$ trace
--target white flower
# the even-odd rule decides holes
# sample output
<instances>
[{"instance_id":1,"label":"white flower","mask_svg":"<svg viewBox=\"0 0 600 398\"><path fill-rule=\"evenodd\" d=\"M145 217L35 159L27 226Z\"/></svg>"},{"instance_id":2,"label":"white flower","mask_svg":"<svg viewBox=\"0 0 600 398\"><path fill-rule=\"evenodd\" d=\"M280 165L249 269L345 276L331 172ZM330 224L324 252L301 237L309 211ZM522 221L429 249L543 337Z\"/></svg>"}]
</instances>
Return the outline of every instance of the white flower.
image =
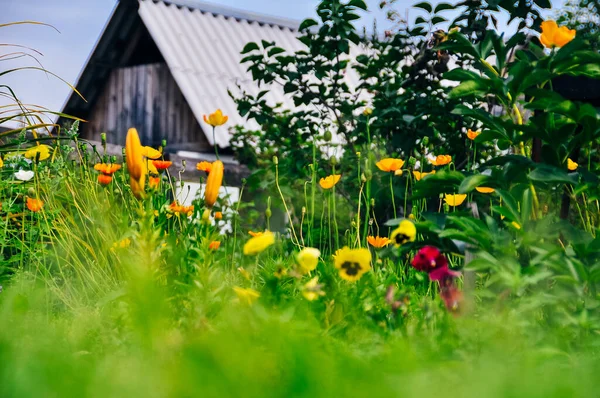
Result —
<instances>
[{"instance_id":1,"label":"white flower","mask_svg":"<svg viewBox=\"0 0 600 398\"><path fill-rule=\"evenodd\" d=\"M27 181L31 180L34 176L34 172L32 171L28 171L20 170L14 174L15 178L22 181Z\"/></svg>"}]
</instances>

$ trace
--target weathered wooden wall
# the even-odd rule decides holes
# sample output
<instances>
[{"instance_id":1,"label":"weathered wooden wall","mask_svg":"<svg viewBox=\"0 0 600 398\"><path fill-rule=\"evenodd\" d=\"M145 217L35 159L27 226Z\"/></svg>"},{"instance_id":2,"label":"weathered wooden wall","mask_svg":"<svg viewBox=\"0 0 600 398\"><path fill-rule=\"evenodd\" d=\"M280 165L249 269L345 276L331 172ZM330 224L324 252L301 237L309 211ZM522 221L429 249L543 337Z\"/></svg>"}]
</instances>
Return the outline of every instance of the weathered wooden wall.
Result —
<instances>
[{"instance_id":1,"label":"weathered wooden wall","mask_svg":"<svg viewBox=\"0 0 600 398\"><path fill-rule=\"evenodd\" d=\"M136 128L144 145L159 146L162 139L167 139L169 150L182 149L201 152L210 150L210 145L165 63L154 63L127 67L117 68L112 71L106 85L89 115L88 122L82 124L81 133L83 138L99 141L101 132L107 132L108 142L116 144L124 143L127 130L131 127Z\"/></svg>"}]
</instances>

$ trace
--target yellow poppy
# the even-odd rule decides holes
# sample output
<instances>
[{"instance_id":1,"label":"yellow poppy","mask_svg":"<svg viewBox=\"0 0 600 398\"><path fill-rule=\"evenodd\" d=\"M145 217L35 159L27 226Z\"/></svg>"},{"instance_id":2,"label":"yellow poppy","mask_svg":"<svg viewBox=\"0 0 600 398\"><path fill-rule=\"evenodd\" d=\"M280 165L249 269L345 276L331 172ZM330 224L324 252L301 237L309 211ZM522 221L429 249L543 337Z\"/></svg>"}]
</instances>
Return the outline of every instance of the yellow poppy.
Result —
<instances>
[{"instance_id":1,"label":"yellow poppy","mask_svg":"<svg viewBox=\"0 0 600 398\"><path fill-rule=\"evenodd\" d=\"M367 238L367 242L372 246L376 248L382 248L386 246L393 241L386 237L374 236L368 236Z\"/></svg>"},{"instance_id":2,"label":"yellow poppy","mask_svg":"<svg viewBox=\"0 0 600 398\"><path fill-rule=\"evenodd\" d=\"M259 292L251 288L243 288L235 286L233 289L239 301L244 304L249 306L253 304L260 296Z\"/></svg>"},{"instance_id":3,"label":"yellow poppy","mask_svg":"<svg viewBox=\"0 0 600 398\"><path fill-rule=\"evenodd\" d=\"M434 174L437 172L434 170L430 172L425 172L413 171L413 175L416 180L419 181L428 175Z\"/></svg>"},{"instance_id":4,"label":"yellow poppy","mask_svg":"<svg viewBox=\"0 0 600 398\"><path fill-rule=\"evenodd\" d=\"M218 197L219 192L222 182L223 178L224 168L223 164L220 160L216 160L211 166L211 170L209 173L206 184L204 196L204 201L207 207L211 207L214 205Z\"/></svg>"},{"instance_id":5,"label":"yellow poppy","mask_svg":"<svg viewBox=\"0 0 600 398\"><path fill-rule=\"evenodd\" d=\"M437 166L441 166L449 164L452 160L452 156L448 155L438 155L433 159L429 159L429 162L433 165Z\"/></svg>"},{"instance_id":6,"label":"yellow poppy","mask_svg":"<svg viewBox=\"0 0 600 398\"><path fill-rule=\"evenodd\" d=\"M466 194L445 194L444 198L444 202L450 206L455 207L455 206L459 206L463 203L467 196Z\"/></svg>"},{"instance_id":7,"label":"yellow poppy","mask_svg":"<svg viewBox=\"0 0 600 398\"><path fill-rule=\"evenodd\" d=\"M320 253L319 249L313 248L303 248L296 256L296 260L299 266L299 273L305 274L313 270L317 267L319 259Z\"/></svg>"},{"instance_id":8,"label":"yellow poppy","mask_svg":"<svg viewBox=\"0 0 600 398\"><path fill-rule=\"evenodd\" d=\"M394 172L402 168L405 162L401 159L391 158L385 158L376 163L376 165L381 171L390 172Z\"/></svg>"},{"instance_id":9,"label":"yellow poppy","mask_svg":"<svg viewBox=\"0 0 600 398\"><path fill-rule=\"evenodd\" d=\"M260 253L270 246L274 244L275 240L275 236L271 231L266 231L259 236L253 237L247 241L243 248L244 255L254 255Z\"/></svg>"},{"instance_id":10,"label":"yellow poppy","mask_svg":"<svg viewBox=\"0 0 600 398\"><path fill-rule=\"evenodd\" d=\"M341 175L337 174L338 175L331 175L320 179L319 183L322 189L330 189L340 181Z\"/></svg>"},{"instance_id":11,"label":"yellow poppy","mask_svg":"<svg viewBox=\"0 0 600 398\"><path fill-rule=\"evenodd\" d=\"M38 153L39 155L39 160L41 161L49 158L50 156L50 147L46 145L38 145L29 149L25 152L24 157L32 160L36 160L38 157Z\"/></svg>"},{"instance_id":12,"label":"yellow poppy","mask_svg":"<svg viewBox=\"0 0 600 398\"><path fill-rule=\"evenodd\" d=\"M0 167L1 169L4 165L4 163L1 157L0 160Z\"/></svg>"},{"instance_id":13,"label":"yellow poppy","mask_svg":"<svg viewBox=\"0 0 600 398\"><path fill-rule=\"evenodd\" d=\"M482 193L487 194L495 192L495 189L488 187L477 187L475 188L478 192Z\"/></svg>"},{"instance_id":14,"label":"yellow poppy","mask_svg":"<svg viewBox=\"0 0 600 398\"><path fill-rule=\"evenodd\" d=\"M264 234L264 232L260 231L256 232L250 231L248 231L249 235L253 236L251 237L256 237L260 236Z\"/></svg>"},{"instance_id":15,"label":"yellow poppy","mask_svg":"<svg viewBox=\"0 0 600 398\"><path fill-rule=\"evenodd\" d=\"M137 198L142 198L144 195L144 190L146 175L146 168L144 164L144 158L142 152L142 147L136 128L129 128L126 138L126 143L125 147L127 168L130 175L130 184L132 191Z\"/></svg>"},{"instance_id":16,"label":"yellow poppy","mask_svg":"<svg viewBox=\"0 0 600 398\"><path fill-rule=\"evenodd\" d=\"M313 301L326 294L322 290L322 285L318 283L318 276L316 276L313 278L302 287L301 291L304 298L309 301Z\"/></svg>"},{"instance_id":17,"label":"yellow poppy","mask_svg":"<svg viewBox=\"0 0 600 398\"><path fill-rule=\"evenodd\" d=\"M540 37L540 41L545 47L549 48L558 47L562 47L574 39L576 35L576 30L568 29L566 26L558 27L557 23L553 20L548 20L541 23L542 32Z\"/></svg>"},{"instance_id":18,"label":"yellow poppy","mask_svg":"<svg viewBox=\"0 0 600 398\"><path fill-rule=\"evenodd\" d=\"M468 139L473 140L475 140L476 137L482 133L479 131L474 131L470 129L468 129L467 134Z\"/></svg>"},{"instance_id":19,"label":"yellow poppy","mask_svg":"<svg viewBox=\"0 0 600 398\"><path fill-rule=\"evenodd\" d=\"M578 167L578 163L574 162L572 159L568 158L567 161L567 167L569 171L575 171Z\"/></svg>"},{"instance_id":20,"label":"yellow poppy","mask_svg":"<svg viewBox=\"0 0 600 398\"><path fill-rule=\"evenodd\" d=\"M218 109L213 113L208 116L206 115L203 116L204 121L208 124L214 127L220 126L224 124L228 121L228 116L224 116L221 110L222 109Z\"/></svg>"},{"instance_id":21,"label":"yellow poppy","mask_svg":"<svg viewBox=\"0 0 600 398\"><path fill-rule=\"evenodd\" d=\"M404 244L410 242L415 242L416 238L417 231L414 223L408 220L403 220L396 229L392 232L390 237L395 247L399 247Z\"/></svg>"},{"instance_id":22,"label":"yellow poppy","mask_svg":"<svg viewBox=\"0 0 600 398\"><path fill-rule=\"evenodd\" d=\"M149 159L154 159L152 160L158 159L162 156L161 152L149 146L145 146L143 147L142 148L142 156L143 156Z\"/></svg>"},{"instance_id":23,"label":"yellow poppy","mask_svg":"<svg viewBox=\"0 0 600 398\"><path fill-rule=\"evenodd\" d=\"M359 280L364 273L368 272L371 268L371 254L369 250L365 248L353 249L346 247L338 250L334 257L334 262L335 268L339 270L339 274L341 278L351 282Z\"/></svg>"},{"instance_id":24,"label":"yellow poppy","mask_svg":"<svg viewBox=\"0 0 600 398\"><path fill-rule=\"evenodd\" d=\"M122 166L118 164L111 164L99 163L94 165L94 169L106 175L111 175L115 173L116 171L120 170Z\"/></svg>"}]
</instances>

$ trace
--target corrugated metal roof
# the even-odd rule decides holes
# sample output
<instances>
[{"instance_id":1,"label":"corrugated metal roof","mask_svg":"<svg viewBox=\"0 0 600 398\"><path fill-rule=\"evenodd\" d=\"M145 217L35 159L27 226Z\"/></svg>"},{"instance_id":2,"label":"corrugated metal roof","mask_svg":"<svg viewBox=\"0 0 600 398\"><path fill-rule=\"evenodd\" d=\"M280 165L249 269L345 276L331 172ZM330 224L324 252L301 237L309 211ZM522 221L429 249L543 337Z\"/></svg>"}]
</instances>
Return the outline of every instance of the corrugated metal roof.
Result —
<instances>
[{"instance_id":1,"label":"corrugated metal roof","mask_svg":"<svg viewBox=\"0 0 600 398\"><path fill-rule=\"evenodd\" d=\"M260 90L252 81L250 74L246 70L247 66L239 63L243 57L240 52L248 42L275 41L278 46L292 52L302 49L303 45L297 39L297 32L290 21L281 19L258 16L198 2L175 3L171 2L147 0L139 0L139 14L163 56L174 78L191 108L196 118L206 131L209 142L214 145L210 129L202 120L204 114L210 113L219 108L229 117L229 126L241 124L253 130L259 127L253 122L248 122L238 114L236 103L229 97L227 89L237 92L236 84L240 85L250 93L255 94ZM283 103L286 108L294 108L290 98L285 96L280 88L272 86L266 98L270 104ZM229 145L230 136L225 129L218 129L215 141L221 148Z\"/></svg>"}]
</instances>

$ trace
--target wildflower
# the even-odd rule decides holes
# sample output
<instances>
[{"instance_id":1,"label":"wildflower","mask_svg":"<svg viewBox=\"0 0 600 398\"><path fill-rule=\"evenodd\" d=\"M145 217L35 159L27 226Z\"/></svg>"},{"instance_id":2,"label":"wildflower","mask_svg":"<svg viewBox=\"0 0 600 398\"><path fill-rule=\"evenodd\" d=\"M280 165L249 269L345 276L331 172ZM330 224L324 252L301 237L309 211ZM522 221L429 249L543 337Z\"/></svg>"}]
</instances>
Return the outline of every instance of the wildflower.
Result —
<instances>
[{"instance_id":1,"label":"wildflower","mask_svg":"<svg viewBox=\"0 0 600 398\"><path fill-rule=\"evenodd\" d=\"M411 264L416 270L425 272L429 273L436 269L441 268L447 268L448 264L446 259L439 249L433 246L425 246L420 249L413 259ZM439 275L434 274L434 279Z\"/></svg>"},{"instance_id":2,"label":"wildflower","mask_svg":"<svg viewBox=\"0 0 600 398\"><path fill-rule=\"evenodd\" d=\"M221 110L222 109L218 109L213 113L208 116L206 115L203 116L204 121L208 124L214 127L220 126L224 124L228 121L228 116L224 116Z\"/></svg>"},{"instance_id":3,"label":"wildflower","mask_svg":"<svg viewBox=\"0 0 600 398\"><path fill-rule=\"evenodd\" d=\"M399 169L395 171L394 174L396 176L402 176L403 174L403 170L401 169Z\"/></svg>"},{"instance_id":4,"label":"wildflower","mask_svg":"<svg viewBox=\"0 0 600 398\"><path fill-rule=\"evenodd\" d=\"M25 152L24 157L28 159L34 160L38 159L38 155L40 161L47 159L50 157L50 147L46 145L38 145L29 149Z\"/></svg>"},{"instance_id":5,"label":"wildflower","mask_svg":"<svg viewBox=\"0 0 600 398\"><path fill-rule=\"evenodd\" d=\"M165 170L171 166L172 165L172 161L157 160L153 160L152 163L156 169L160 171Z\"/></svg>"},{"instance_id":6,"label":"wildflower","mask_svg":"<svg viewBox=\"0 0 600 398\"><path fill-rule=\"evenodd\" d=\"M371 268L371 254L369 250L365 248L356 249L352 249L345 247L338 250L334 257L334 264L336 269L338 269L341 278L351 282L359 280L364 273L368 272Z\"/></svg>"},{"instance_id":7,"label":"wildflower","mask_svg":"<svg viewBox=\"0 0 600 398\"><path fill-rule=\"evenodd\" d=\"M318 276L316 276L313 278L302 287L302 294L306 300L311 301L317 300L320 297L326 295L322 290L323 285L318 283Z\"/></svg>"},{"instance_id":8,"label":"wildflower","mask_svg":"<svg viewBox=\"0 0 600 398\"><path fill-rule=\"evenodd\" d=\"M120 170L122 166L118 164L111 164L99 163L94 165L94 169L99 172L106 175L111 175L115 173L116 171Z\"/></svg>"},{"instance_id":9,"label":"wildflower","mask_svg":"<svg viewBox=\"0 0 600 398\"><path fill-rule=\"evenodd\" d=\"M259 292L251 288L243 288L235 286L233 289L237 296L240 302L244 304L249 306L253 304L260 296Z\"/></svg>"},{"instance_id":10,"label":"wildflower","mask_svg":"<svg viewBox=\"0 0 600 398\"><path fill-rule=\"evenodd\" d=\"M209 173L207 178L204 196L204 201L207 207L211 207L214 205L217 199L222 182L223 178L224 168L223 164L219 159L211 164L211 169Z\"/></svg>"},{"instance_id":11,"label":"wildflower","mask_svg":"<svg viewBox=\"0 0 600 398\"><path fill-rule=\"evenodd\" d=\"M209 250L217 251L220 246L221 242L219 241L212 241L211 243L210 241L209 247L208 245Z\"/></svg>"},{"instance_id":12,"label":"wildflower","mask_svg":"<svg viewBox=\"0 0 600 398\"><path fill-rule=\"evenodd\" d=\"M150 176L149 177L148 184L150 188L155 190L159 188L161 178L160 177Z\"/></svg>"},{"instance_id":13,"label":"wildflower","mask_svg":"<svg viewBox=\"0 0 600 398\"><path fill-rule=\"evenodd\" d=\"M249 235L251 235L253 237L258 237L263 235L265 233L260 231L258 232L248 231Z\"/></svg>"},{"instance_id":14,"label":"wildflower","mask_svg":"<svg viewBox=\"0 0 600 398\"><path fill-rule=\"evenodd\" d=\"M372 246L376 248L382 248L386 246L393 241L386 237L382 237L376 236L378 237L372 236L368 236L367 239L368 243Z\"/></svg>"},{"instance_id":15,"label":"wildflower","mask_svg":"<svg viewBox=\"0 0 600 398\"><path fill-rule=\"evenodd\" d=\"M27 208L31 211L33 212L37 212L41 210L44 204L43 200L27 197L26 204Z\"/></svg>"},{"instance_id":16,"label":"wildflower","mask_svg":"<svg viewBox=\"0 0 600 398\"><path fill-rule=\"evenodd\" d=\"M425 172L413 171L413 175L416 180L419 181L428 175L434 174L437 172L434 170L430 172Z\"/></svg>"},{"instance_id":17,"label":"wildflower","mask_svg":"<svg viewBox=\"0 0 600 398\"><path fill-rule=\"evenodd\" d=\"M481 134L481 132L479 131L474 131L470 129L468 129L467 134L467 138L471 140L475 140L477 136Z\"/></svg>"},{"instance_id":18,"label":"wildflower","mask_svg":"<svg viewBox=\"0 0 600 398\"><path fill-rule=\"evenodd\" d=\"M567 161L567 167L569 171L575 171L578 167L578 163L574 162L572 159L568 158Z\"/></svg>"},{"instance_id":19,"label":"wildflower","mask_svg":"<svg viewBox=\"0 0 600 398\"><path fill-rule=\"evenodd\" d=\"M244 246L243 251L244 255L254 255L259 253L263 251L270 246L274 244L275 240L275 236L271 231L266 231L259 236L253 237L247 241Z\"/></svg>"},{"instance_id":20,"label":"wildflower","mask_svg":"<svg viewBox=\"0 0 600 398\"><path fill-rule=\"evenodd\" d=\"M557 23L553 20L548 20L541 23L541 27L542 31L540 38L540 42L547 48L562 47L574 39L576 35L576 31L567 28L566 26L558 27Z\"/></svg>"},{"instance_id":21,"label":"wildflower","mask_svg":"<svg viewBox=\"0 0 600 398\"><path fill-rule=\"evenodd\" d=\"M144 194L145 177L146 167L144 167L143 160L142 147L136 128L130 128L127 133L125 149L126 155L127 168L130 175L130 184L133 194L138 198L142 198Z\"/></svg>"},{"instance_id":22,"label":"wildflower","mask_svg":"<svg viewBox=\"0 0 600 398\"><path fill-rule=\"evenodd\" d=\"M330 175L324 178L320 178L319 185L320 185L322 189L330 189L338 183L341 177L341 175L337 174L335 175Z\"/></svg>"},{"instance_id":23,"label":"wildflower","mask_svg":"<svg viewBox=\"0 0 600 398\"><path fill-rule=\"evenodd\" d=\"M414 242L416 239L416 235L417 231L414 223L406 219L401 221L398 227L392 232L390 237L395 247L399 247L404 244L410 242Z\"/></svg>"},{"instance_id":24,"label":"wildflower","mask_svg":"<svg viewBox=\"0 0 600 398\"><path fill-rule=\"evenodd\" d=\"M155 175L155 176L159 174L158 170L155 166L153 162L148 160L147 158L144 158L144 164L146 172L146 173L151 175Z\"/></svg>"},{"instance_id":25,"label":"wildflower","mask_svg":"<svg viewBox=\"0 0 600 398\"><path fill-rule=\"evenodd\" d=\"M373 112L373 109L369 107L366 107L363 111L363 115L366 116L371 116Z\"/></svg>"},{"instance_id":26,"label":"wildflower","mask_svg":"<svg viewBox=\"0 0 600 398\"><path fill-rule=\"evenodd\" d=\"M466 194L445 194L444 198L444 202L450 206L454 207L459 206L463 203L467 196Z\"/></svg>"},{"instance_id":27,"label":"wildflower","mask_svg":"<svg viewBox=\"0 0 600 398\"><path fill-rule=\"evenodd\" d=\"M158 159L162 156L161 152L149 146L145 146L143 147L142 148L142 156L143 156L149 159Z\"/></svg>"},{"instance_id":28,"label":"wildflower","mask_svg":"<svg viewBox=\"0 0 600 398\"><path fill-rule=\"evenodd\" d=\"M20 171L14 173L15 178L22 181L27 181L31 180L34 176L35 175L33 171L29 171L19 170Z\"/></svg>"},{"instance_id":29,"label":"wildflower","mask_svg":"<svg viewBox=\"0 0 600 398\"><path fill-rule=\"evenodd\" d=\"M210 173L212 164L211 163L206 161L198 162L196 166L197 170L202 171L209 173Z\"/></svg>"},{"instance_id":30,"label":"wildflower","mask_svg":"<svg viewBox=\"0 0 600 398\"><path fill-rule=\"evenodd\" d=\"M494 188L486 187L477 187L475 188L478 192L486 194L495 192L495 190Z\"/></svg>"},{"instance_id":31,"label":"wildflower","mask_svg":"<svg viewBox=\"0 0 600 398\"><path fill-rule=\"evenodd\" d=\"M112 247L113 249L120 248L126 248L130 246L131 242L132 241L128 238L125 238L121 240L114 243L113 243Z\"/></svg>"},{"instance_id":32,"label":"wildflower","mask_svg":"<svg viewBox=\"0 0 600 398\"><path fill-rule=\"evenodd\" d=\"M222 212L218 211L216 213L215 211L214 217L216 220L220 220L224 217L223 216Z\"/></svg>"},{"instance_id":33,"label":"wildflower","mask_svg":"<svg viewBox=\"0 0 600 398\"><path fill-rule=\"evenodd\" d=\"M318 264L320 253L319 249L313 248L303 248L296 256L296 260L299 265L299 271L303 274L307 273L314 270Z\"/></svg>"},{"instance_id":34,"label":"wildflower","mask_svg":"<svg viewBox=\"0 0 600 398\"><path fill-rule=\"evenodd\" d=\"M390 172L394 172L402 168L405 162L401 159L391 158L385 158L376 163L376 165L381 171Z\"/></svg>"},{"instance_id":35,"label":"wildflower","mask_svg":"<svg viewBox=\"0 0 600 398\"><path fill-rule=\"evenodd\" d=\"M181 215L179 214L184 214L188 216L188 217L192 215L194 210L194 206L187 206L179 205L176 200L169 205L169 210L175 214L177 216Z\"/></svg>"},{"instance_id":36,"label":"wildflower","mask_svg":"<svg viewBox=\"0 0 600 398\"><path fill-rule=\"evenodd\" d=\"M112 179L112 177L111 175L103 174L99 174L98 177L98 183L99 183L104 186L105 186L111 183Z\"/></svg>"},{"instance_id":37,"label":"wildflower","mask_svg":"<svg viewBox=\"0 0 600 398\"><path fill-rule=\"evenodd\" d=\"M452 156L448 155L439 155L429 159L429 162L433 165L437 166L441 166L449 164L452 160Z\"/></svg>"},{"instance_id":38,"label":"wildflower","mask_svg":"<svg viewBox=\"0 0 600 398\"><path fill-rule=\"evenodd\" d=\"M1 169L4 165L4 163L1 157L0 160L0 167Z\"/></svg>"},{"instance_id":39,"label":"wildflower","mask_svg":"<svg viewBox=\"0 0 600 398\"><path fill-rule=\"evenodd\" d=\"M521 229L521 225L515 221L514 220L511 224L515 229L519 230Z\"/></svg>"}]
</instances>

